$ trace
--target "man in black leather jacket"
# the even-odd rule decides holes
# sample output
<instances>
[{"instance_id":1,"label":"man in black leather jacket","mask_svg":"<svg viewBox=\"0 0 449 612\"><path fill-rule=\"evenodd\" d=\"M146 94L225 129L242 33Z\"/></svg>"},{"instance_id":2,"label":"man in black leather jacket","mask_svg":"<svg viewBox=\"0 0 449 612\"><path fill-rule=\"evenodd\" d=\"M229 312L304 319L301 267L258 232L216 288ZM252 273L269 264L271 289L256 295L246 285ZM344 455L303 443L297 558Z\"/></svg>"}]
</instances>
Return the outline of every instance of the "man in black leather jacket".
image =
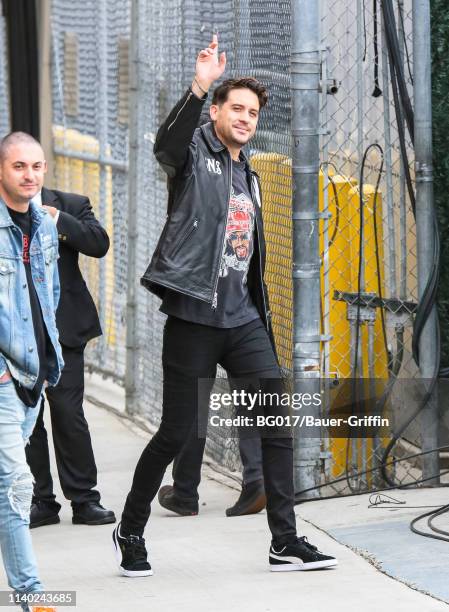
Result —
<instances>
[{"instance_id":1,"label":"man in black leather jacket","mask_svg":"<svg viewBox=\"0 0 449 612\"><path fill-rule=\"evenodd\" d=\"M234 386L246 391L248 379L256 380L262 393L281 394L283 389L272 336L266 288L263 279L265 260L260 186L241 150L255 132L260 110L268 100L265 88L255 78L225 80L214 92L210 112L212 122L195 129L210 86L225 71L225 54L218 55L218 42L215 35L210 46L199 53L193 85L174 108L158 132L154 150L157 159L169 177L169 197L167 221L149 266L142 279L143 285L162 298L161 311L168 315L164 333L162 357L164 376L162 424L139 458L120 523L112 534L120 572L129 577L152 575L142 534L150 514L150 504L158 490L167 466L179 452L190 432L199 408L212 388L218 363L224 367ZM269 555L270 569L276 571L314 569L336 565L336 559L321 553L304 538L297 538L294 508L292 439L290 430L274 431L267 427L262 438L263 469L267 499L267 516L272 539ZM279 403L271 412L280 413Z\"/></svg>"},{"instance_id":2,"label":"man in black leather jacket","mask_svg":"<svg viewBox=\"0 0 449 612\"><path fill-rule=\"evenodd\" d=\"M163 485L158 492L159 505L181 516L191 516L199 514L199 495L198 490L201 480L201 474L206 438L198 436L198 421L195 420L190 434L179 454L174 459L172 472L173 480L173 485ZM226 509L226 516L232 517L258 513L266 507L266 498L264 486L261 443L260 438L252 437L239 437L239 450L242 466L242 487L238 498L232 506ZM246 252L242 257L242 252L241 241L244 236L236 236L234 242L230 241L226 248L225 255L235 253L236 258L246 260ZM209 110L203 110L200 117L198 127L210 122Z\"/></svg>"}]
</instances>

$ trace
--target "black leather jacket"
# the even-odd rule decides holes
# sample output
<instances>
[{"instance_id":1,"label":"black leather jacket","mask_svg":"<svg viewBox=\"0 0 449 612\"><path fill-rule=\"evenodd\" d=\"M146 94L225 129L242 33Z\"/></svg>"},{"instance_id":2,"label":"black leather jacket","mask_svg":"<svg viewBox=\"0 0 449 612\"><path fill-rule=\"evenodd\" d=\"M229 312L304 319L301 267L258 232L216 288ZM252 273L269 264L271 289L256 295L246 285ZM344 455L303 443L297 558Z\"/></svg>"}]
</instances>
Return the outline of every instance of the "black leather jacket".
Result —
<instances>
[{"instance_id":1,"label":"black leather jacket","mask_svg":"<svg viewBox=\"0 0 449 612\"><path fill-rule=\"evenodd\" d=\"M199 99L189 89L174 108L158 131L154 147L156 158L169 177L167 219L151 261L141 280L142 285L162 298L166 287L204 301L212 306L218 283L220 262L222 255L232 182L232 165L229 151L216 136L212 122L197 128L205 98ZM261 208L261 192L257 174L249 169L252 200L254 204L256 221L254 251L248 275L248 287L252 298L267 328L274 346L266 286L263 280L265 265L265 246Z\"/></svg>"}]
</instances>

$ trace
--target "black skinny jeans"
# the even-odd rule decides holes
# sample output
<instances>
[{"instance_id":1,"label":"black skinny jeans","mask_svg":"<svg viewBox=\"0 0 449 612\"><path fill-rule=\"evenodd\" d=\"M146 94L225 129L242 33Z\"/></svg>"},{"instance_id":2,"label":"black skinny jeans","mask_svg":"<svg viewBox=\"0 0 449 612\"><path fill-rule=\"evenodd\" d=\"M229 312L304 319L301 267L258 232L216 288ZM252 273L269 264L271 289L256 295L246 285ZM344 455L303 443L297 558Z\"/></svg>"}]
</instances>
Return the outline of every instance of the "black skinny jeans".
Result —
<instances>
[{"instance_id":1,"label":"black skinny jeans","mask_svg":"<svg viewBox=\"0 0 449 612\"><path fill-rule=\"evenodd\" d=\"M172 471L174 492L178 498L190 501L199 501L198 487L201 481L201 470L206 438L198 436L199 423L196 419L189 437L179 454L175 458ZM255 436L241 437L239 441L239 451L243 469L242 474L242 486L263 480L263 470L261 440Z\"/></svg>"},{"instance_id":2,"label":"black skinny jeans","mask_svg":"<svg viewBox=\"0 0 449 612\"><path fill-rule=\"evenodd\" d=\"M164 331L162 360L163 364L163 406L160 427L143 451L136 467L131 490L127 497L122 517L121 533L125 535L142 535L151 511L150 505L157 493L167 467L180 451L191 431L198 409L198 379L210 379L210 390L216 375L217 364L221 364L231 378L267 379L260 381L262 391L283 393L279 368L267 333L262 321L258 319L239 327L228 329L215 328L184 321L174 317L168 317ZM263 468L267 501L267 517L274 544L282 544L296 538L293 480L293 445L291 436L284 437L262 437Z\"/></svg>"}]
</instances>

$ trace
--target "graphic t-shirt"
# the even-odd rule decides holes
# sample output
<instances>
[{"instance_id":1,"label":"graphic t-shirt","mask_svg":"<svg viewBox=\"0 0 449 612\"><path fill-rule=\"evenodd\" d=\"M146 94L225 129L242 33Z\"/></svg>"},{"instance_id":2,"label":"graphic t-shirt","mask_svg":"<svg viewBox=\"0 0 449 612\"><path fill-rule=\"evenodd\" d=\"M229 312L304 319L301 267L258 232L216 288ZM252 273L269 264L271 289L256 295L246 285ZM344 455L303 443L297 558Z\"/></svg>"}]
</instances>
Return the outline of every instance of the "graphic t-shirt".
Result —
<instances>
[{"instance_id":1,"label":"graphic t-shirt","mask_svg":"<svg viewBox=\"0 0 449 612\"><path fill-rule=\"evenodd\" d=\"M247 178L245 161L232 161L232 184L226 229L215 299L212 305L198 299L167 289L160 309L163 313L193 322L223 328L230 328L240 326L258 318L259 314L250 296L247 285L247 277L254 248L255 213Z\"/></svg>"},{"instance_id":2,"label":"graphic t-shirt","mask_svg":"<svg viewBox=\"0 0 449 612\"><path fill-rule=\"evenodd\" d=\"M22 402L28 406L34 406L38 403L42 389L44 381L47 375L47 351L51 351L51 343L46 330L38 297L34 285L31 272L30 258L30 254L29 250L31 238L31 213L30 209L24 214L8 208L12 221L21 229L23 237L22 250L22 259L25 269L35 336L40 366L39 371L38 378L35 385L31 390L21 386L17 380L13 378L17 393Z\"/></svg>"}]
</instances>

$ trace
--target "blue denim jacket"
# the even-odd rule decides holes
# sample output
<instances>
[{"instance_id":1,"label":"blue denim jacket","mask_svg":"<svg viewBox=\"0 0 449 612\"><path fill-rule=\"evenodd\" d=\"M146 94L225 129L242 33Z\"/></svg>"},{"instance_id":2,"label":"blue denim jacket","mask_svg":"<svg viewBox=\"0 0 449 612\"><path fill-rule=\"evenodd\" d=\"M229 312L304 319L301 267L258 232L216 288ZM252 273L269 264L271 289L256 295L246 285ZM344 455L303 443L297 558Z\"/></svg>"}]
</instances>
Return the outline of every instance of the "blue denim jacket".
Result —
<instances>
[{"instance_id":1,"label":"blue denim jacket","mask_svg":"<svg viewBox=\"0 0 449 612\"><path fill-rule=\"evenodd\" d=\"M22 258L22 232L13 222L4 203L0 198L0 376L4 374L7 367L17 381L26 388L32 389L36 382L39 370L39 360L36 343L25 268ZM58 381L64 364L55 321L55 314L59 298L60 290L57 261L58 257L58 235L55 223L46 211L30 201L31 217L30 262L32 276L41 308L44 322L54 350L54 356L48 365L47 383L54 386Z\"/></svg>"}]
</instances>

